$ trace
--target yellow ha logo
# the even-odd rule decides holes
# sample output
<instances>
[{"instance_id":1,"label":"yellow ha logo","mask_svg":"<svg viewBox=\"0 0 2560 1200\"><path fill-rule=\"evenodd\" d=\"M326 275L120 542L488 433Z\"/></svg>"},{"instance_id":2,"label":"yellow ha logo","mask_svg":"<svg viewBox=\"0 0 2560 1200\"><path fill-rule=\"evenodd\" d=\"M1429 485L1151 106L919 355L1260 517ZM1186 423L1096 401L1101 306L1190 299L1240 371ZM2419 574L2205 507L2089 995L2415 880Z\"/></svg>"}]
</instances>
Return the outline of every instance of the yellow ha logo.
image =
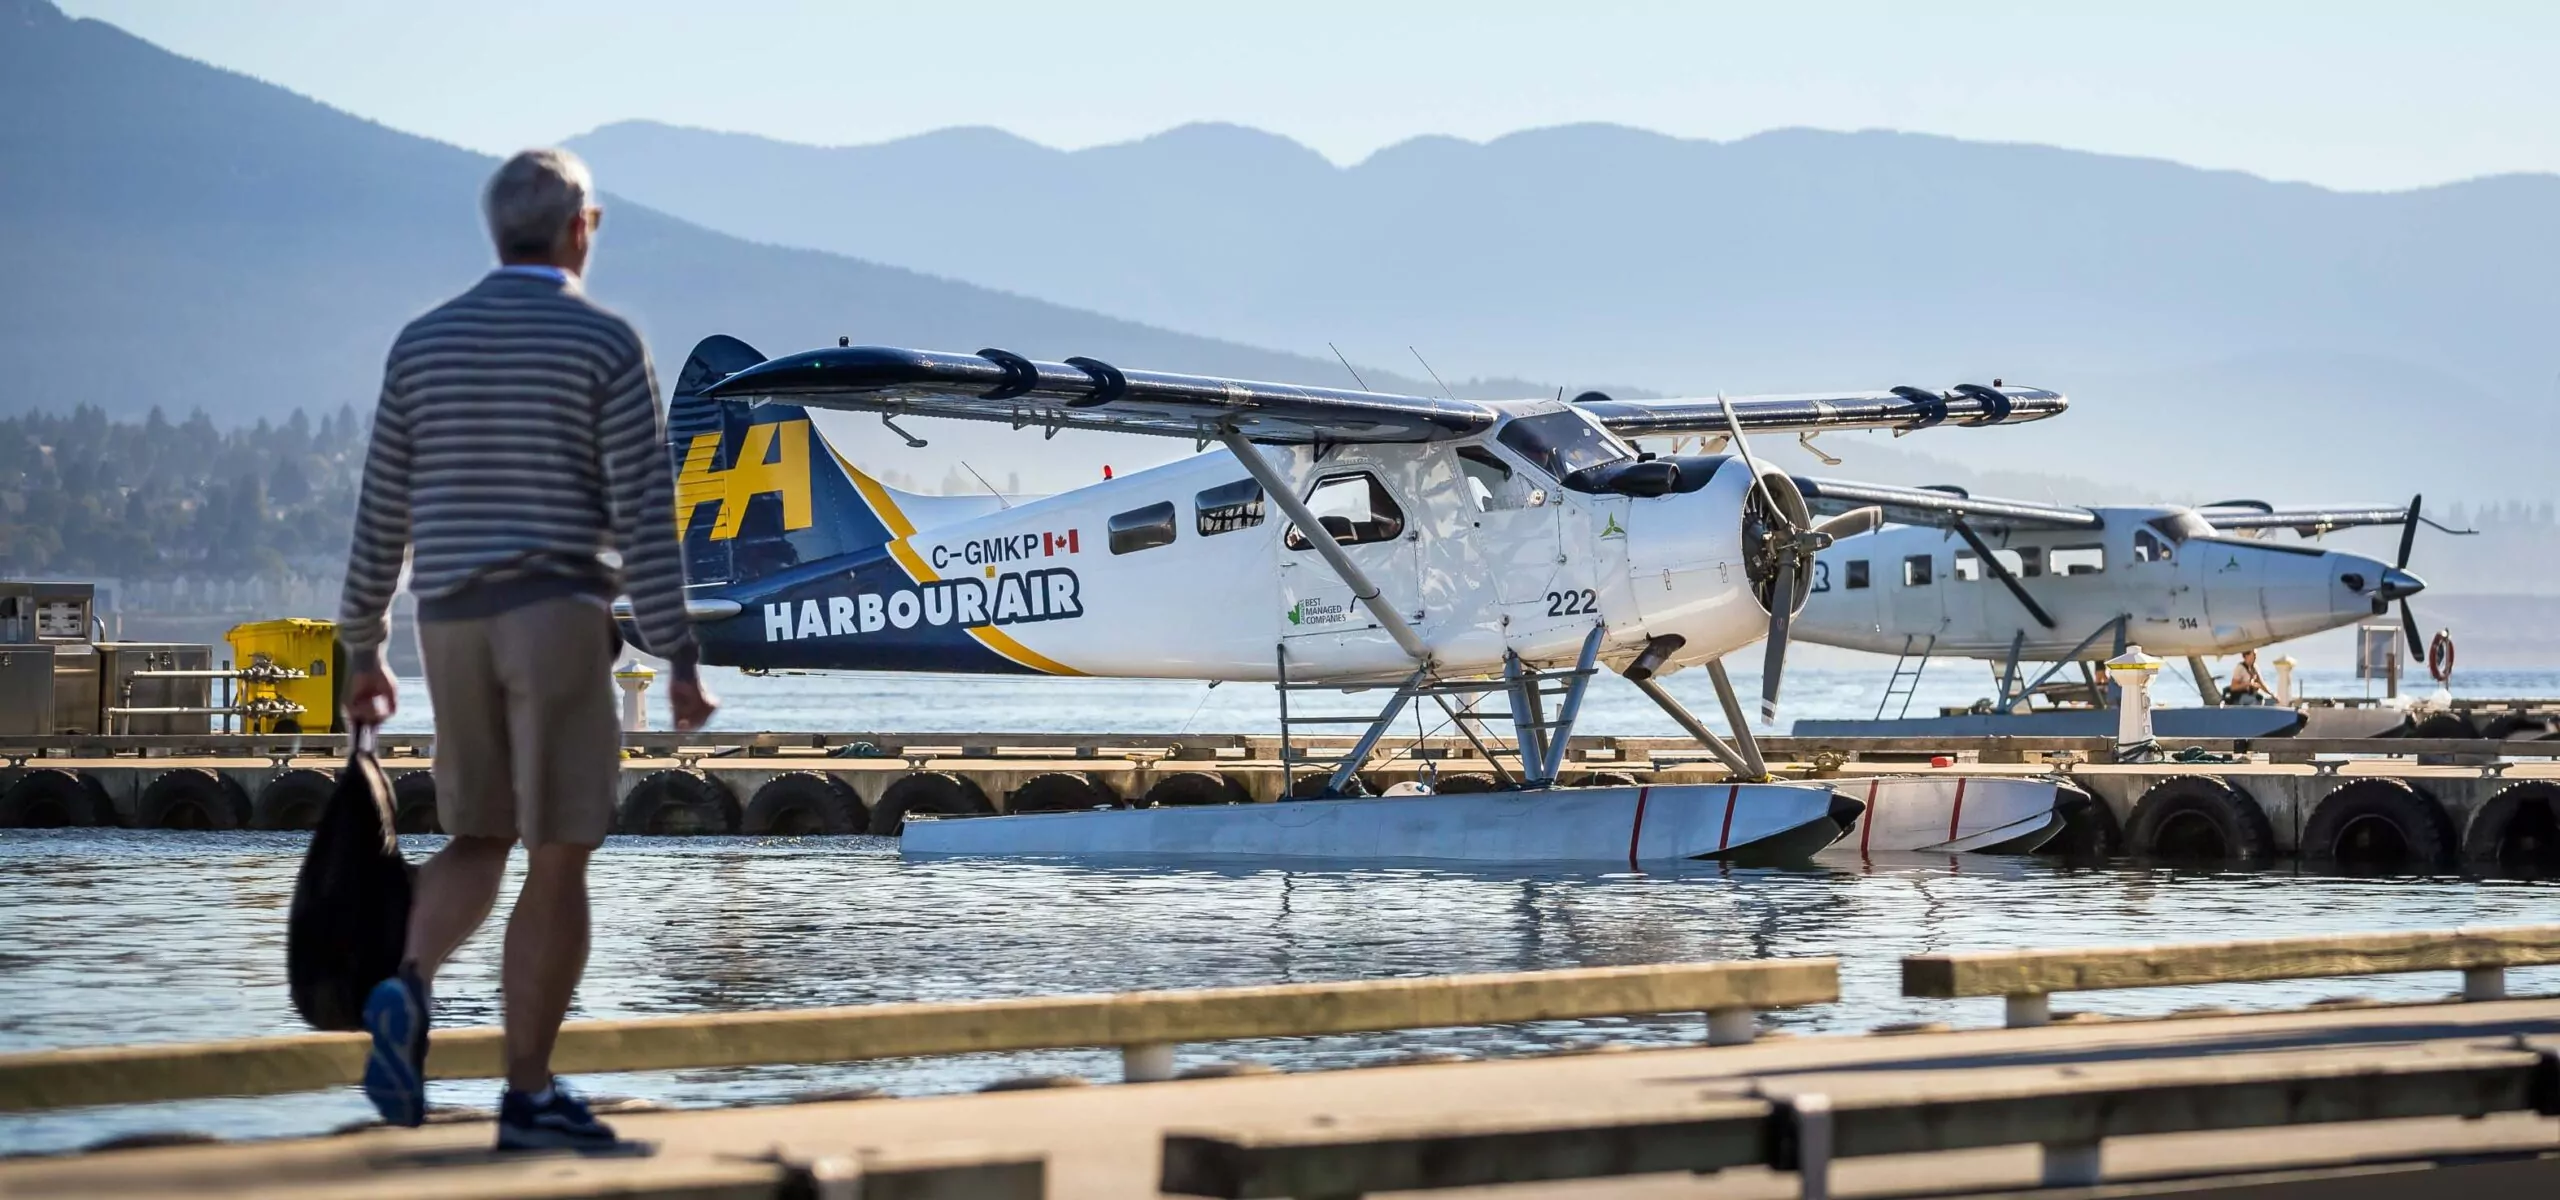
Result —
<instances>
[{"instance_id":1,"label":"yellow ha logo","mask_svg":"<svg viewBox=\"0 0 2560 1200\"><path fill-rule=\"evenodd\" d=\"M676 520L679 536L689 527L697 507L705 502L718 505L710 539L727 541L737 536L752 497L778 493L782 500L784 529L797 531L813 524L808 448L809 424L804 420L750 426L732 467L720 471L712 466L721 435L712 432L696 436L689 445L676 485Z\"/></svg>"}]
</instances>

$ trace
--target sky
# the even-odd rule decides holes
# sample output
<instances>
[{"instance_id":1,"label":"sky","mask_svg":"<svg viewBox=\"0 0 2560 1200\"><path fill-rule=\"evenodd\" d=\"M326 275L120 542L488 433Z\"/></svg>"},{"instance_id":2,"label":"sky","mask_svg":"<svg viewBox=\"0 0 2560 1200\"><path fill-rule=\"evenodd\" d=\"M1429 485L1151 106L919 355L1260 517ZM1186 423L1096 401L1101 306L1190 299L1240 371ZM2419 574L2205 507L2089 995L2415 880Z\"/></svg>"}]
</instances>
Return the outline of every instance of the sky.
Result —
<instances>
[{"instance_id":1,"label":"sky","mask_svg":"<svg viewBox=\"0 0 2560 1200\"><path fill-rule=\"evenodd\" d=\"M1139 3L955 0L897 5L836 0L732 0L716 5L655 0L57 0L68 13L105 19L175 51L268 80L385 124L489 153L554 142L613 121L641 118L819 144L870 143L955 125L993 125L1062 149L1127 140L1193 121L1229 121L1288 135L1345 164L1411 136L1442 133L1481 140L1524 129L1597 120L1722 141L1774 128L1893 129L2161 158L2350 190L2397 190L2510 171L2560 172L2560 5L2545 3L1996 3L1972 0L1770 3L1444 2Z\"/></svg>"}]
</instances>

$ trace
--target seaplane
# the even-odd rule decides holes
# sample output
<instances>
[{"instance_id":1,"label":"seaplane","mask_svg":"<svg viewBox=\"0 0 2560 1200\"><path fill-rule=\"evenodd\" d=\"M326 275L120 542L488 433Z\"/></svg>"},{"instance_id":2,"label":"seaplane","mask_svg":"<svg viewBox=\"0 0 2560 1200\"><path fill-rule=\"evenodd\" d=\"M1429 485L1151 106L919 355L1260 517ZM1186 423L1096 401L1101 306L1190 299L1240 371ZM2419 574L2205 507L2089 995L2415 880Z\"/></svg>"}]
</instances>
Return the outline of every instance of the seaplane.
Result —
<instances>
[{"instance_id":1,"label":"seaplane","mask_svg":"<svg viewBox=\"0 0 2560 1200\"><path fill-rule=\"evenodd\" d=\"M2138 643L2147 653L2186 660L2205 707L2155 711L2155 729L2179 737L2266 737L2292 733L2304 720L2293 708L2225 705L2206 657L2244 651L2388 615L2395 605L2413 658L2429 650L2409 601L2427 585L2408 568L2420 525L2468 536L2424 517L2422 496L2401 505L2280 506L2248 499L2202 505L2072 506L1974 496L1954 487L1909 488L1800 476L1792 480L1815 513L1881 509L1885 527L1835 542L1814 556L1809 598L1790 631L1805 641L1898 656L1874 720L1806 720L1792 727L1799 736L2101 734L2114 728L2094 664ZM1915 718L1905 715L1922 670L1936 657L1978 658L1992 663L1996 696L1973 712ZM2400 525L2394 562L2307 543L2342 528ZM2088 706L2037 709L2031 702L2060 690L2096 701ZM2056 675L2076 666L2087 675L2055 684Z\"/></svg>"},{"instance_id":2,"label":"seaplane","mask_svg":"<svg viewBox=\"0 0 2560 1200\"><path fill-rule=\"evenodd\" d=\"M1312 769L1295 802L904 816L903 853L1648 865L1803 860L1856 828L1867 799L1772 778L1721 659L1767 637L1774 696L1789 621L1807 599L1822 548L1877 526L1871 505L1816 521L1794 481L1750 456L1747 433L1987 427L2043 419L2065 410L2063 395L2019 386L1636 402L1601 395L1484 402L1121 369L1089 357L1040 362L997 348L966 354L844 344L770 359L733 337L698 344L679 376L667 417L691 613L708 663L755 670L1028 673L1272 683L1280 687L1286 747L1291 695L1380 688L1388 697L1346 754L1320 761L1284 749L1287 770ZM812 427L811 408L869 413L910 445L909 417L1001 422L1023 431L1094 430L1191 440L1191 456L1047 497L921 496L889 488L842 456ZM1604 669L1649 696L1729 770L1725 784L1558 786L1586 687ZM2029 849L2062 826L2052 781L1934 779L1911 784L1909 810L1955 786L1957 811L1871 849ZM1434 704L1483 749L1502 779L1492 791L1362 797L1358 774L1404 711ZM1661 677L1693 666L1710 674L1732 733L1721 737L1660 686ZM1658 456L1635 451L1631 436L1727 436L1734 455Z\"/></svg>"}]
</instances>

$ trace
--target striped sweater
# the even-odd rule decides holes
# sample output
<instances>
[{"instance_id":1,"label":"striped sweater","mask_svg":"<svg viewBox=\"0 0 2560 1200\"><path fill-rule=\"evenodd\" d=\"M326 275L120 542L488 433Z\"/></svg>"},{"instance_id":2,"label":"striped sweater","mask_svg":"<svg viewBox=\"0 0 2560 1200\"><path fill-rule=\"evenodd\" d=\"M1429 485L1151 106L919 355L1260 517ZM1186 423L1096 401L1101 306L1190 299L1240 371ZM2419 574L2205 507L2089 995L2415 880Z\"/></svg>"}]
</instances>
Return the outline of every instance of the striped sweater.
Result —
<instances>
[{"instance_id":1,"label":"striped sweater","mask_svg":"<svg viewBox=\"0 0 2560 1200\"><path fill-rule=\"evenodd\" d=\"M369 659L386 639L385 613L405 557L412 557L409 589L424 602L455 596L465 588L547 575L592 579L605 595L627 583L642 640L656 654L689 665L696 649L683 604L684 577L674 529L672 475L652 366L639 336L624 320L587 299L573 281L502 269L404 328L389 354L362 484L340 617L340 638L352 656ZM599 555L619 552L621 578Z\"/></svg>"}]
</instances>

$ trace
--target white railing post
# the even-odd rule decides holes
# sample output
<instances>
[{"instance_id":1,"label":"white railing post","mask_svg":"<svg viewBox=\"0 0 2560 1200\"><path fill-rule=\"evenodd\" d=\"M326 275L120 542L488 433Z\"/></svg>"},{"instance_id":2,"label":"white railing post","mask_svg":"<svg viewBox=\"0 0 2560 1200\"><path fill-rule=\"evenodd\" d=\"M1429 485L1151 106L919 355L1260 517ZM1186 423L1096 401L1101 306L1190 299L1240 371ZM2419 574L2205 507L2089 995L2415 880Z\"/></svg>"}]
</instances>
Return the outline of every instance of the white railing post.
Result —
<instances>
[{"instance_id":1,"label":"white railing post","mask_svg":"<svg viewBox=\"0 0 2560 1200\"><path fill-rule=\"evenodd\" d=\"M1167 1043L1129 1045L1121 1047L1124 1082L1137 1083L1171 1080L1174 1074L1174 1045Z\"/></svg>"},{"instance_id":2,"label":"white railing post","mask_svg":"<svg viewBox=\"0 0 2560 1200\"><path fill-rule=\"evenodd\" d=\"M1829 1173L1834 1146L1833 1108L1826 1094L1792 1096L1787 1102L1795 1120L1797 1165L1800 1187L1800 1200L1830 1200Z\"/></svg>"},{"instance_id":3,"label":"white railing post","mask_svg":"<svg viewBox=\"0 0 2560 1200\"><path fill-rule=\"evenodd\" d=\"M2049 1025L2051 1019L2048 993L2022 993L2005 996L2005 1023L2007 1028L2034 1028Z\"/></svg>"},{"instance_id":4,"label":"white railing post","mask_svg":"<svg viewBox=\"0 0 2560 1200\"><path fill-rule=\"evenodd\" d=\"M642 731L646 729L646 714L645 695L654 680L656 671L635 659L629 659L614 671L614 680L624 695L623 728L627 731Z\"/></svg>"},{"instance_id":5,"label":"white railing post","mask_svg":"<svg viewBox=\"0 0 2560 1200\"><path fill-rule=\"evenodd\" d=\"M2466 1001L2489 1001L2506 999L2507 994L2504 966L2482 966L2463 969L2462 999Z\"/></svg>"},{"instance_id":6,"label":"white railing post","mask_svg":"<svg viewBox=\"0 0 2560 1200\"><path fill-rule=\"evenodd\" d=\"M2091 1141L2083 1143L2046 1143L2041 1146L2041 1185L2046 1187L2067 1186L2093 1186L2103 1179L2103 1141Z\"/></svg>"},{"instance_id":7,"label":"white railing post","mask_svg":"<svg viewBox=\"0 0 2560 1200\"><path fill-rule=\"evenodd\" d=\"M1756 1038L1756 1010L1746 1007L1711 1010L1708 1014L1708 1045L1713 1046L1748 1044Z\"/></svg>"}]
</instances>

